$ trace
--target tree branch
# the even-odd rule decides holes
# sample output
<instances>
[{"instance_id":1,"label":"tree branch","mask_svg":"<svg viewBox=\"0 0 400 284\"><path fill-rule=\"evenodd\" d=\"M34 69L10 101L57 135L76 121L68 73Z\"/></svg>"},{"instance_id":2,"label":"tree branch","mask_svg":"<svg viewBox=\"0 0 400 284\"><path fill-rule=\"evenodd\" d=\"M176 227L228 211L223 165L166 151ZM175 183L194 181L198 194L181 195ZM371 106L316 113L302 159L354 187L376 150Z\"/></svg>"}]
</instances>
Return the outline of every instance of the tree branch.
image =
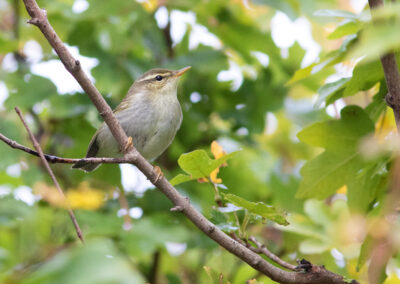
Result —
<instances>
[{"instance_id":1,"label":"tree branch","mask_svg":"<svg viewBox=\"0 0 400 284\"><path fill-rule=\"evenodd\" d=\"M290 270L295 271L298 269L297 266L291 264L286 262L268 250L266 246L258 241L254 236L250 236L249 239L252 242L256 245L260 253L264 254L265 255L270 259L276 263Z\"/></svg>"},{"instance_id":2,"label":"tree branch","mask_svg":"<svg viewBox=\"0 0 400 284\"><path fill-rule=\"evenodd\" d=\"M384 55L380 58L384 73L387 86L389 92L386 97L386 102L393 110L396 124L398 132L400 133L400 76L395 54L391 52ZM387 264L394 252L399 248L395 246L395 242L389 230L389 232L374 240L371 256L371 262L368 269L368 276L370 284L375 284L380 283L382 274ZM397 157L391 170L391 178L390 191L384 203L381 214L383 215L381 222L385 224L390 228L398 217L396 210L400 196L400 157ZM383 7L384 3L383 0L368 0L372 16L374 16L374 9Z\"/></svg>"},{"instance_id":3,"label":"tree branch","mask_svg":"<svg viewBox=\"0 0 400 284\"><path fill-rule=\"evenodd\" d=\"M47 161L44 156L43 152L39 144L24 119L18 107L15 107L15 110L20 118L29 135L30 138L41 159L53 182L59 193L63 198L67 207L67 210L75 228L78 238L82 241L80 242L84 243L84 240L83 235L76 218L58 182Z\"/></svg>"},{"instance_id":4,"label":"tree branch","mask_svg":"<svg viewBox=\"0 0 400 284\"><path fill-rule=\"evenodd\" d=\"M387 104L393 109L396 124L398 132L400 132L400 76L396 59L395 54L392 52L384 55L380 58L383 69L388 90L389 93L387 94L386 99ZM373 10L380 7L383 7L383 0L368 0L372 15L374 15Z\"/></svg>"},{"instance_id":5,"label":"tree branch","mask_svg":"<svg viewBox=\"0 0 400 284\"><path fill-rule=\"evenodd\" d=\"M319 266L313 266L309 273L305 273L287 272L269 263L260 256L231 238L209 221L198 211L191 205L188 199L180 194L168 181L165 177L158 178L158 173L154 171L153 166L143 158L133 146L125 147L128 143L128 138L110 108L101 95L81 68L79 61L75 60L61 41L48 21L45 12L38 7L36 1L32 0L24 0L24 3L31 18L28 22L37 26L41 31L54 49L68 71L72 74L95 105L101 115L118 143L125 154L125 157L130 159L144 174L174 205L177 208L202 231L208 236L230 252L240 258L251 266L279 283L324 283L328 284L339 283L346 283L342 276L333 273Z\"/></svg>"},{"instance_id":6,"label":"tree branch","mask_svg":"<svg viewBox=\"0 0 400 284\"><path fill-rule=\"evenodd\" d=\"M109 163L113 164L128 163L132 163L131 159L125 157L119 158L108 158L104 157L88 158L66 158L45 154L44 155L46 161L50 163L60 163L73 164L84 161L84 162L96 164L101 163ZM25 152L34 156L40 157L39 153L25 146L24 146L0 133L0 140L1 140L12 148L20 150Z\"/></svg>"}]
</instances>

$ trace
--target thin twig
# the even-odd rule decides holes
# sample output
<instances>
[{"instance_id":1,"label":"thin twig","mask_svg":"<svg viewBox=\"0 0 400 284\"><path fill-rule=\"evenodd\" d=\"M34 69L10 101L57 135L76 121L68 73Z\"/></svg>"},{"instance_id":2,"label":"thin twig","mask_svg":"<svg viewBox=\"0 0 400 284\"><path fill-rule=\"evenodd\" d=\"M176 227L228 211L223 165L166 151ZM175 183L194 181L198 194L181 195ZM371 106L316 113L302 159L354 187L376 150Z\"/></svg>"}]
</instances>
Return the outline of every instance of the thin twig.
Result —
<instances>
[{"instance_id":1,"label":"thin twig","mask_svg":"<svg viewBox=\"0 0 400 284\"><path fill-rule=\"evenodd\" d=\"M108 163L115 164L128 163L132 163L132 161L129 157L115 158L98 157L94 158L66 158L45 154L44 155L45 159L50 163L59 163L74 164L78 162L84 162L96 164L99 163ZM36 151L20 144L17 142L7 137L0 133L0 140L7 144L12 148L20 150L25 152L34 156L40 157L39 153Z\"/></svg>"},{"instance_id":2,"label":"thin twig","mask_svg":"<svg viewBox=\"0 0 400 284\"><path fill-rule=\"evenodd\" d=\"M293 271L296 271L297 267L296 266L286 262L268 250L268 248L263 244L258 241L254 236L250 236L249 239L252 242L257 246L261 253L262 253L268 257L270 259L281 266Z\"/></svg>"},{"instance_id":3,"label":"thin twig","mask_svg":"<svg viewBox=\"0 0 400 284\"><path fill-rule=\"evenodd\" d=\"M47 161L44 156L43 152L39 144L31 131L18 107L15 107L15 110L20 118L22 122L28 133L34 147L37 151L38 152L41 159L53 182L59 193L63 198L66 202L65 202L67 209L67 210L75 228L78 238L82 241L80 242L84 243L84 240L83 235L76 218L58 182Z\"/></svg>"}]
</instances>

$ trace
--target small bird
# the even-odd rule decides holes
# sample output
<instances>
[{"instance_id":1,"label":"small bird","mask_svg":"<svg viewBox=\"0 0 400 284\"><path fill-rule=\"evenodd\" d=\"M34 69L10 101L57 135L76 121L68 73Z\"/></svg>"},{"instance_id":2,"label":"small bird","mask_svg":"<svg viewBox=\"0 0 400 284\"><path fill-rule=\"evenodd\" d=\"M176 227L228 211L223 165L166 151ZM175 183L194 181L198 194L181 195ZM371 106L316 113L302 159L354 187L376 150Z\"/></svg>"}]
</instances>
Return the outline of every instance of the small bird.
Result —
<instances>
[{"instance_id":1,"label":"small bird","mask_svg":"<svg viewBox=\"0 0 400 284\"><path fill-rule=\"evenodd\" d=\"M138 78L129 89L128 93L114 111L114 113L128 137L131 137L133 144L142 155L146 159L150 161L155 159L164 152L167 147L171 144L182 122L182 112L180 104L177 97L177 87L181 75L192 67L188 66L179 70L157 69L151 69ZM117 157L122 155L119 145L111 133L107 125L104 122L96 132L91 140L86 154L86 158L93 157ZM78 168L89 172L94 170L101 164L93 164L81 161L74 164L72 168Z\"/></svg>"}]
</instances>

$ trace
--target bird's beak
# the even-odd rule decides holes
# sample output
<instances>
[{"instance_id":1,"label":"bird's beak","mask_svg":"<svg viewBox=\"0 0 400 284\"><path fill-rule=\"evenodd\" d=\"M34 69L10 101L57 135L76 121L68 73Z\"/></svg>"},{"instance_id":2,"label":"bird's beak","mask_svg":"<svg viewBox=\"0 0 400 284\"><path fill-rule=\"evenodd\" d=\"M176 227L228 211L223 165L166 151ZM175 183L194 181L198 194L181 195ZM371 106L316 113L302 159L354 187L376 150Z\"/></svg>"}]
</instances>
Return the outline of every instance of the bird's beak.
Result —
<instances>
[{"instance_id":1,"label":"bird's beak","mask_svg":"<svg viewBox=\"0 0 400 284\"><path fill-rule=\"evenodd\" d=\"M174 77L179 77L184 74L184 73L190 69L191 69L191 66L186 66L188 67L185 67L174 72L176 72L174 75Z\"/></svg>"}]
</instances>

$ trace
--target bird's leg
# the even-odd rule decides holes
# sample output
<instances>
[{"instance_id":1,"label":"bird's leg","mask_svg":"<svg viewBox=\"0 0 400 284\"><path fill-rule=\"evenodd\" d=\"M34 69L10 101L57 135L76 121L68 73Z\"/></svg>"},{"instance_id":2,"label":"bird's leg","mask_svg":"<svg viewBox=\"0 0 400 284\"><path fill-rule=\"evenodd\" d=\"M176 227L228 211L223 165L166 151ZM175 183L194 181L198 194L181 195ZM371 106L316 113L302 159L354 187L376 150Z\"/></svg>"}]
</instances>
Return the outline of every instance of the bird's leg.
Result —
<instances>
[{"instance_id":1,"label":"bird's leg","mask_svg":"<svg viewBox=\"0 0 400 284\"><path fill-rule=\"evenodd\" d=\"M129 148L133 147L132 137L130 136L129 135L128 140L125 146L124 151L125 153Z\"/></svg>"},{"instance_id":2,"label":"bird's leg","mask_svg":"<svg viewBox=\"0 0 400 284\"><path fill-rule=\"evenodd\" d=\"M157 183L164 175L161 170L160 167L156 166L155 167L154 165L153 170L156 176L154 180L154 183Z\"/></svg>"}]
</instances>

